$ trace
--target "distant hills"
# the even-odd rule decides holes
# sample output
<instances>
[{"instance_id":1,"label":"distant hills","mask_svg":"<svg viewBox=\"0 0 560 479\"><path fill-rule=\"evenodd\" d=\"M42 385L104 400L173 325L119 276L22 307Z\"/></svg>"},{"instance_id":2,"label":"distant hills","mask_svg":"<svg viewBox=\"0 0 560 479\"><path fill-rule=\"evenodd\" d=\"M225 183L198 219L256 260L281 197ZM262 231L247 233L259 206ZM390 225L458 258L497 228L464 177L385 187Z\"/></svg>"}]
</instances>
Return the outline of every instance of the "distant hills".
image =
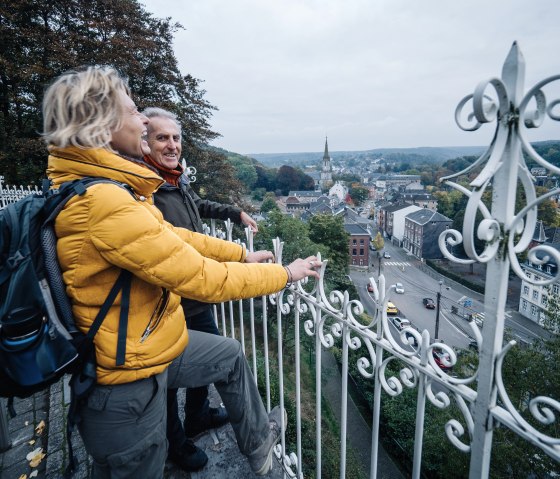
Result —
<instances>
[{"instance_id":1,"label":"distant hills","mask_svg":"<svg viewBox=\"0 0 560 479\"><path fill-rule=\"evenodd\" d=\"M383 158L389 161L394 161L416 163L441 163L447 160L465 156L479 156L487 147L479 146L457 146L455 147L428 147L406 148L383 148L361 151L329 151L330 155L334 162L340 161L344 163L350 160L361 160ZM317 152L277 153L262 153L246 155L269 167L278 167L282 165L303 166L318 163L323 155L323 151ZM548 141L537 142L533 144L543 146L548 143L557 143L557 139Z\"/></svg>"}]
</instances>

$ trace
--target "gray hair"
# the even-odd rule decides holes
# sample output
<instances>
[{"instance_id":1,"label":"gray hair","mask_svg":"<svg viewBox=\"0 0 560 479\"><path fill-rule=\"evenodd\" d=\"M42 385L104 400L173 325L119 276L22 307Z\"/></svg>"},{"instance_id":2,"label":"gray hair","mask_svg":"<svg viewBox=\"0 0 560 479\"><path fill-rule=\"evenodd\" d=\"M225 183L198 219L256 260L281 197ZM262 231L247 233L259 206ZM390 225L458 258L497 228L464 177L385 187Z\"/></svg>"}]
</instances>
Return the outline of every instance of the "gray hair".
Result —
<instances>
[{"instance_id":1,"label":"gray hair","mask_svg":"<svg viewBox=\"0 0 560 479\"><path fill-rule=\"evenodd\" d=\"M149 119L154 118L164 118L173 120L181 133L181 125L178 118L176 114L164 109L156 107L148 107L141 113ZM148 132L150 132L150 126L148 123Z\"/></svg>"},{"instance_id":2,"label":"gray hair","mask_svg":"<svg viewBox=\"0 0 560 479\"><path fill-rule=\"evenodd\" d=\"M130 94L126 80L121 77L115 68L107 66L90 66L81 71L69 71L58 77L47 89L45 93L42 106L43 116L43 137L47 143L60 147L65 147L71 145L83 148L105 148L113 151L110 145L112 131L120 129L122 125L122 107L119 93Z\"/></svg>"}]
</instances>

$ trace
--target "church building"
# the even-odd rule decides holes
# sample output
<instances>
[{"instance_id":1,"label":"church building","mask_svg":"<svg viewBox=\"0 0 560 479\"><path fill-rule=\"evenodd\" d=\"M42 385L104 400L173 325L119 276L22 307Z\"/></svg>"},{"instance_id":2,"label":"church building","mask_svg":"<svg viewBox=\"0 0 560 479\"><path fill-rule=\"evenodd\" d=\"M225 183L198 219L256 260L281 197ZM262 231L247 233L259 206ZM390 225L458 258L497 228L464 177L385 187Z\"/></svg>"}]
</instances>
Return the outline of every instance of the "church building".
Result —
<instances>
[{"instance_id":1,"label":"church building","mask_svg":"<svg viewBox=\"0 0 560 479\"><path fill-rule=\"evenodd\" d=\"M325 140L325 147L322 166L321 175L319 183L319 186L322 192L327 193L329 189L333 184L332 176L332 172L331 159L329 155L328 148L327 137Z\"/></svg>"}]
</instances>

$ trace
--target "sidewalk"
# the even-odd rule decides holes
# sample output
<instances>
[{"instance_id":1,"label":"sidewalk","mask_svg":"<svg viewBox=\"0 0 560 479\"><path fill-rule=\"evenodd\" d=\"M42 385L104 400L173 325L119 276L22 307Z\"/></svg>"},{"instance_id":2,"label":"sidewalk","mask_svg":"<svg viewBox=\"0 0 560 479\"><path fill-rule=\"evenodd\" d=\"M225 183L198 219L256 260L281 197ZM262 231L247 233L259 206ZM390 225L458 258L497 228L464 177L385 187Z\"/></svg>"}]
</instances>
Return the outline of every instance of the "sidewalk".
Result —
<instances>
[{"instance_id":1,"label":"sidewalk","mask_svg":"<svg viewBox=\"0 0 560 479\"><path fill-rule=\"evenodd\" d=\"M6 415L11 448L0 454L0 479L30 479L34 477L40 479L61 479L67 464L68 454L65 432L66 416L69 399L69 392L66 379L51 386L50 391L44 391L26 399L16 399L14 404L17 414L13 419ZM212 478L245 479L254 477L245 457L239 452L233 430L229 424L197 438L196 444L206 452L209 458L209 462L202 471L189 474L167 463L164 475L165 479L208 479ZM371 446L371 430L349 397L348 402L348 440L361 459L365 471L369 471L369 465ZM340 422L340 404L341 378L335 359L329 351L323 351L324 394L336 416ZM91 460L87 455L77 430L72 437L72 443L77 464L73 479L90 479ZM402 475L380 444L378 467L378 477L386 479L403 479ZM31 467L25 456L40 447L45 455L36 467ZM283 477L281 465L273 460L273 471L266 476L270 479L279 479ZM215 389L211 388L211 404L217 407L220 399ZM36 428L42 420L46 426L41 435L37 433ZM184 401L184 393L179 395L180 414L182 414ZM5 412L5 400L2 408Z\"/></svg>"},{"instance_id":2,"label":"sidewalk","mask_svg":"<svg viewBox=\"0 0 560 479\"><path fill-rule=\"evenodd\" d=\"M29 398L14 401L14 407L17 414L13 419L8 416L5 399L0 401L2 409L0 413L4 415L8 438L2 438L7 440L12 444L9 449L0 453L0 479L17 479L26 473L27 478L31 477L44 478L46 472L47 462L45 458L41 459L35 467L30 467L30 461L26 459L26 456L39 448L46 452L48 435L46 428L41 430L41 424L48 425L49 391L42 391Z\"/></svg>"},{"instance_id":3,"label":"sidewalk","mask_svg":"<svg viewBox=\"0 0 560 479\"><path fill-rule=\"evenodd\" d=\"M69 402L69 392L66 379L51 386L50 391L43 391L28 399L16 399L14 403L17 414L13 419L6 415L11 448L0 454L0 479L62 479L67 464L68 454L65 431L67 410ZM229 424L201 436L196 440L196 444L206 452L209 458L208 463L201 471L189 474L177 468L170 462L165 465L164 479L207 479L214 478L245 479L254 477L247 460L239 451L232 427ZM77 464L73 479L90 479L91 460L86 452L77 430L72 436L72 444ZM25 456L41 446L45 455L36 467L31 467ZM273 459L273 469L266 477L270 479L281 479L283 475L281 465ZM212 386L210 396L211 406L218 406L220 399L216 391ZM183 416L184 390L179 393L180 416ZM46 427L40 436L35 429L42 419ZM5 412L5 400L2 405Z\"/></svg>"}]
</instances>

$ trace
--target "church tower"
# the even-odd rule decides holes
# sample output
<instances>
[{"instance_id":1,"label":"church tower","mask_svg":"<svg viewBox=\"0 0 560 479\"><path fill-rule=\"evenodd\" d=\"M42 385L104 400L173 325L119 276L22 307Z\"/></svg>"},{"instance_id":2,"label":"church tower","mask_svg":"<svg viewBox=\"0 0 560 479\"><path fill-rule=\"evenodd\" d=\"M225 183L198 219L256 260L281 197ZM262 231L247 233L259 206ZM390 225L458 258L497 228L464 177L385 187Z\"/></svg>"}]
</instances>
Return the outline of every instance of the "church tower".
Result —
<instances>
[{"instance_id":1,"label":"church tower","mask_svg":"<svg viewBox=\"0 0 560 479\"><path fill-rule=\"evenodd\" d=\"M325 146L322 167L320 179L319 184L320 190L326 193L333 183L332 178L332 174L331 159L329 155L328 148L328 142L326 136L325 142Z\"/></svg>"}]
</instances>

